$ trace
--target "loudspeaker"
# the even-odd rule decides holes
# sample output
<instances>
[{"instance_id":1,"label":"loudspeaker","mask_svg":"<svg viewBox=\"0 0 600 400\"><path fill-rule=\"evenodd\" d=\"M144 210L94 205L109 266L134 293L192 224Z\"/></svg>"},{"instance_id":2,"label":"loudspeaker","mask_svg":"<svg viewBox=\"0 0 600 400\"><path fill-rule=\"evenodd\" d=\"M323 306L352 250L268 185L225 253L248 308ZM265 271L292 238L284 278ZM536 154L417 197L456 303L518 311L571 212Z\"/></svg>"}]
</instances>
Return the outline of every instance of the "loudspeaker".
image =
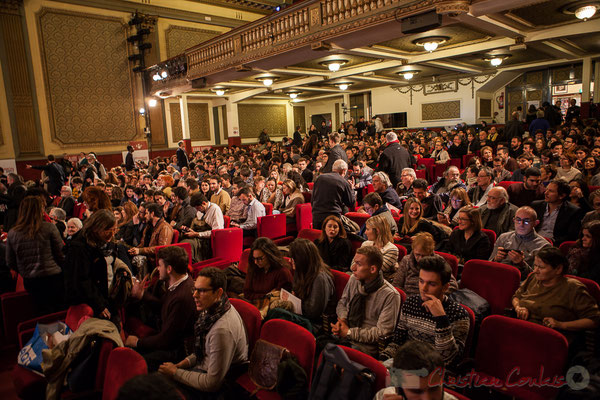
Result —
<instances>
[{"instance_id":1,"label":"loudspeaker","mask_svg":"<svg viewBox=\"0 0 600 400\"><path fill-rule=\"evenodd\" d=\"M401 25L401 29L402 33L407 34L420 33L428 31L433 29L438 28L442 25L442 15L437 14L434 10L426 13L401 19L400 21Z\"/></svg>"}]
</instances>

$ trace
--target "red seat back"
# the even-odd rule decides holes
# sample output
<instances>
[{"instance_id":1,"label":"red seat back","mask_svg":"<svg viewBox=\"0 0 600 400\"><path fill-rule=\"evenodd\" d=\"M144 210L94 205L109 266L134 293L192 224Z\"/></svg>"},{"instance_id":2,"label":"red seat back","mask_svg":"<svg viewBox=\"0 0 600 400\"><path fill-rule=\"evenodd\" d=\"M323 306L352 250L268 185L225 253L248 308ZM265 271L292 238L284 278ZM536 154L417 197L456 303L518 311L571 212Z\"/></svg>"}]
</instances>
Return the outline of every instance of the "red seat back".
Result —
<instances>
[{"instance_id":1,"label":"red seat back","mask_svg":"<svg viewBox=\"0 0 600 400\"><path fill-rule=\"evenodd\" d=\"M564 255L567 256L570 250L576 243L576 241L566 241L562 243L561 243L559 247L559 248Z\"/></svg>"},{"instance_id":2,"label":"red seat back","mask_svg":"<svg viewBox=\"0 0 600 400\"><path fill-rule=\"evenodd\" d=\"M179 242L179 240L180 232L178 230L174 229L173 228L173 232L171 244L175 244Z\"/></svg>"},{"instance_id":3,"label":"red seat back","mask_svg":"<svg viewBox=\"0 0 600 400\"><path fill-rule=\"evenodd\" d=\"M476 156L475 152L470 154L467 154L462 156L462 164L463 168L466 168L470 159Z\"/></svg>"},{"instance_id":4,"label":"red seat back","mask_svg":"<svg viewBox=\"0 0 600 400\"><path fill-rule=\"evenodd\" d=\"M339 301L339 300L342 296L344 289L348 282L350 278L351 277L347 274L343 272L332 269L331 270L333 277L336 295L336 300Z\"/></svg>"},{"instance_id":5,"label":"red seat back","mask_svg":"<svg viewBox=\"0 0 600 400\"><path fill-rule=\"evenodd\" d=\"M394 244L398 249L399 254L398 255L398 262L400 262L407 254L407 249L403 246L399 244Z\"/></svg>"},{"instance_id":6,"label":"red seat back","mask_svg":"<svg viewBox=\"0 0 600 400\"><path fill-rule=\"evenodd\" d=\"M447 166L455 166L459 169L461 169L462 158L451 158L448 162Z\"/></svg>"},{"instance_id":7,"label":"red seat back","mask_svg":"<svg viewBox=\"0 0 600 400\"><path fill-rule=\"evenodd\" d=\"M74 332L78 327L81 319L86 316L93 317L94 313L92 308L86 304L78 304L80 305L71 306L68 308L65 320L66 325Z\"/></svg>"},{"instance_id":8,"label":"red seat back","mask_svg":"<svg viewBox=\"0 0 600 400\"><path fill-rule=\"evenodd\" d=\"M249 264L249 260L251 249L247 248L248 249L244 249L240 258L240 261L238 265L238 269L243 272L247 274Z\"/></svg>"},{"instance_id":9,"label":"red seat back","mask_svg":"<svg viewBox=\"0 0 600 400\"><path fill-rule=\"evenodd\" d=\"M469 315L469 322L470 320L469 330L465 344L463 354L463 358L470 357L471 348L473 341L473 337L475 325L475 315L471 308L463 304L460 305L466 310Z\"/></svg>"},{"instance_id":10,"label":"red seat back","mask_svg":"<svg viewBox=\"0 0 600 400\"><path fill-rule=\"evenodd\" d=\"M505 308L510 308L512 297L520 284L521 276L520 272L516 267L496 262L480 260L470 260L465 263L461 279L461 287L470 289L487 300L490 303L491 314L503 314Z\"/></svg>"},{"instance_id":11,"label":"red seat back","mask_svg":"<svg viewBox=\"0 0 600 400\"><path fill-rule=\"evenodd\" d=\"M415 169L416 178L419 179L427 179L427 170L425 169L417 169L416 171Z\"/></svg>"},{"instance_id":12,"label":"red seat back","mask_svg":"<svg viewBox=\"0 0 600 400\"><path fill-rule=\"evenodd\" d=\"M262 217L258 217L257 228L257 237L266 237L272 239L283 237L286 235L286 214L278 214L276 215L267 215Z\"/></svg>"},{"instance_id":13,"label":"red seat back","mask_svg":"<svg viewBox=\"0 0 600 400\"><path fill-rule=\"evenodd\" d=\"M240 315L244 323L246 329L248 340L249 350L249 354L251 354L254 345L260 336L260 334L262 319L260 312L255 306L243 300L230 298L230 301Z\"/></svg>"},{"instance_id":14,"label":"red seat back","mask_svg":"<svg viewBox=\"0 0 600 400\"><path fill-rule=\"evenodd\" d=\"M15 290L15 292L20 292L25 291L24 285L24 281L21 275L19 274L17 274L17 280Z\"/></svg>"},{"instance_id":15,"label":"red seat back","mask_svg":"<svg viewBox=\"0 0 600 400\"><path fill-rule=\"evenodd\" d=\"M242 253L243 235L243 230L239 228L227 228L225 229L217 229L211 231L211 242L212 254L214 258L219 258L233 262L239 262Z\"/></svg>"},{"instance_id":16,"label":"red seat back","mask_svg":"<svg viewBox=\"0 0 600 400\"><path fill-rule=\"evenodd\" d=\"M314 182L308 182L307 184L308 188L312 191L314 186Z\"/></svg>"},{"instance_id":17,"label":"red seat back","mask_svg":"<svg viewBox=\"0 0 600 400\"><path fill-rule=\"evenodd\" d=\"M304 203L296 206L296 219L297 231L299 232L304 229L308 229L312 228L312 207L310 203Z\"/></svg>"},{"instance_id":18,"label":"red seat back","mask_svg":"<svg viewBox=\"0 0 600 400\"><path fill-rule=\"evenodd\" d=\"M449 162L445 162L447 163L439 164L435 164L433 170L433 175L432 182L436 182L438 178L443 176L444 173L450 164Z\"/></svg>"},{"instance_id":19,"label":"red seat back","mask_svg":"<svg viewBox=\"0 0 600 400\"><path fill-rule=\"evenodd\" d=\"M493 247L495 243L496 239L496 234L494 231L487 229L482 228L481 230L482 232L483 233L487 235L490 242L490 245Z\"/></svg>"},{"instance_id":20,"label":"red seat back","mask_svg":"<svg viewBox=\"0 0 600 400\"><path fill-rule=\"evenodd\" d=\"M310 192L302 192L302 194L304 198L304 202L307 203L311 203L312 195L312 193Z\"/></svg>"},{"instance_id":21,"label":"red seat back","mask_svg":"<svg viewBox=\"0 0 600 400\"><path fill-rule=\"evenodd\" d=\"M375 378L374 393L386 387L386 383L389 376L389 372L387 368L380 362L374 358L358 350L351 348L345 346L339 345L340 348L344 350L349 359L362 365L369 369L375 374Z\"/></svg>"},{"instance_id":22,"label":"red seat back","mask_svg":"<svg viewBox=\"0 0 600 400\"><path fill-rule=\"evenodd\" d=\"M568 342L562 334L554 330L535 323L497 315L493 315L484 319L480 329L475 357L475 368L477 372L496 378L502 383L517 382L517 377L539 377L542 370L544 377L564 376L568 350ZM559 390L549 385L513 385L509 387L498 388L503 394L518 398L535 399L554 399ZM517 366L519 371L514 373Z\"/></svg>"},{"instance_id":23,"label":"red seat back","mask_svg":"<svg viewBox=\"0 0 600 400\"><path fill-rule=\"evenodd\" d=\"M111 353L115 346L114 342L110 340L106 339L102 339L100 352L98 360L98 366L96 372L95 387L95 391L102 392L104 387L105 379L108 367L108 360Z\"/></svg>"},{"instance_id":24,"label":"red seat back","mask_svg":"<svg viewBox=\"0 0 600 400\"><path fill-rule=\"evenodd\" d=\"M353 212L349 212L344 215L356 223L362 228L366 222L366 221L372 216L366 213Z\"/></svg>"},{"instance_id":25,"label":"red seat back","mask_svg":"<svg viewBox=\"0 0 600 400\"><path fill-rule=\"evenodd\" d=\"M597 282L590 279L585 278L572 275L564 275L567 277L578 280L579 281L585 285L588 292L596 301L596 302L600 304L600 286Z\"/></svg>"},{"instance_id":26,"label":"red seat back","mask_svg":"<svg viewBox=\"0 0 600 400\"><path fill-rule=\"evenodd\" d=\"M317 239L321 236L322 232L321 230L313 229L304 229L298 232L298 238L302 238L310 240L312 242Z\"/></svg>"},{"instance_id":27,"label":"red seat back","mask_svg":"<svg viewBox=\"0 0 600 400\"><path fill-rule=\"evenodd\" d=\"M279 319L273 319L268 321L262 326L260 338L272 343L286 348L297 358L299 365L303 367L308 377L308 383L310 386L312 375L316 344L315 337L309 331L294 323Z\"/></svg>"},{"instance_id":28,"label":"red seat back","mask_svg":"<svg viewBox=\"0 0 600 400\"><path fill-rule=\"evenodd\" d=\"M516 181L502 181L498 183L497 182L497 186L500 186L506 189L508 189L509 186L515 183L520 183Z\"/></svg>"},{"instance_id":29,"label":"red seat back","mask_svg":"<svg viewBox=\"0 0 600 400\"><path fill-rule=\"evenodd\" d=\"M120 347L112 350L108 358L106 374L104 381L102 400L117 400L119 389L130 379L136 376L148 374L148 370L146 362L140 354L130 348L124 347Z\"/></svg>"},{"instance_id":30,"label":"red seat back","mask_svg":"<svg viewBox=\"0 0 600 400\"><path fill-rule=\"evenodd\" d=\"M261 203L265 208L265 215L272 215L273 213L273 204L269 203L263 203L265 202Z\"/></svg>"},{"instance_id":31,"label":"red seat back","mask_svg":"<svg viewBox=\"0 0 600 400\"><path fill-rule=\"evenodd\" d=\"M434 253L442 257L443 257L450 266L451 267L453 276L457 279L458 277L458 259L454 255L442 252L436 251Z\"/></svg>"},{"instance_id":32,"label":"red seat back","mask_svg":"<svg viewBox=\"0 0 600 400\"><path fill-rule=\"evenodd\" d=\"M223 216L224 222L224 228L229 228L230 226L231 218L229 216L225 215Z\"/></svg>"},{"instance_id":33,"label":"red seat back","mask_svg":"<svg viewBox=\"0 0 600 400\"><path fill-rule=\"evenodd\" d=\"M397 290L401 297L402 304L404 304L405 301L407 296L405 292L401 289L397 287L394 288Z\"/></svg>"}]
</instances>

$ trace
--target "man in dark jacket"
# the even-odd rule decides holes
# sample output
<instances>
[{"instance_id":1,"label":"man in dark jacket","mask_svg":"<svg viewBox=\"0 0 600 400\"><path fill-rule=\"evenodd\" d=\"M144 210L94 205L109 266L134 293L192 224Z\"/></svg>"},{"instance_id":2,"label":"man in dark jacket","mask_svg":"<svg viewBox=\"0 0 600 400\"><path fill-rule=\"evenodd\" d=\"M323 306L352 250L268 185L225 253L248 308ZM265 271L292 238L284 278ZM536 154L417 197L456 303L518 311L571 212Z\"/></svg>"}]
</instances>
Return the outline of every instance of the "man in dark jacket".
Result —
<instances>
[{"instance_id":1,"label":"man in dark jacket","mask_svg":"<svg viewBox=\"0 0 600 400\"><path fill-rule=\"evenodd\" d=\"M145 291L143 282L135 281L132 290L132 297L141 301L152 308L156 308L161 317L158 332L142 338L130 334L125 341L125 345L134 348L144 356L150 371L156 371L162 362L174 362L185 357L184 340L193 335L193 329L197 314L194 299L190 294L195 286L192 278L188 276L188 255L182 247L170 246L158 250L158 259L159 285L163 286L160 297Z\"/></svg>"},{"instance_id":2,"label":"man in dark jacket","mask_svg":"<svg viewBox=\"0 0 600 400\"><path fill-rule=\"evenodd\" d=\"M339 217L344 213L344 207L350 207L354 205L355 201L355 194L350 184L344 177L347 172L348 166L346 162L342 160L338 160L333 164L333 173L326 173L319 176L316 181L313 189L312 202L313 228L320 229L323 222L327 216L332 215Z\"/></svg>"},{"instance_id":3,"label":"man in dark jacket","mask_svg":"<svg viewBox=\"0 0 600 400\"><path fill-rule=\"evenodd\" d=\"M511 115L511 120L506 123L504 131L505 135L505 139L508 140L512 139L513 137L517 137L522 138L523 134L524 134L524 130L522 122L518 120L519 116L518 112L514 111Z\"/></svg>"},{"instance_id":4,"label":"man in dark jacket","mask_svg":"<svg viewBox=\"0 0 600 400\"><path fill-rule=\"evenodd\" d=\"M530 205L537 213L540 223L537 227L538 233L542 236L553 240L554 246L558 246L565 241L573 241L577 239L580 229L582 217L581 209L568 201L571 189L569 185L566 181L560 179L556 179L549 183L544 194L546 200L542 201L535 201Z\"/></svg>"},{"instance_id":5,"label":"man in dark jacket","mask_svg":"<svg viewBox=\"0 0 600 400\"><path fill-rule=\"evenodd\" d=\"M301 126L296 126L296 128L293 134L292 146L297 146L298 148L302 148L302 141Z\"/></svg>"},{"instance_id":6,"label":"man in dark jacket","mask_svg":"<svg viewBox=\"0 0 600 400\"><path fill-rule=\"evenodd\" d=\"M386 136L387 146L380 155L377 166L377 171L385 172L389 177L394 189L401 180L402 170L405 168L410 168L415 163L412 156L399 142L396 133L390 131Z\"/></svg>"},{"instance_id":7,"label":"man in dark jacket","mask_svg":"<svg viewBox=\"0 0 600 400\"><path fill-rule=\"evenodd\" d=\"M59 196L61 188L66 180L64 168L55 162L55 157L51 154L47 156L48 163L42 166L38 166L26 165L27 169L35 169L44 171L48 178L47 189L50 194L55 196Z\"/></svg>"},{"instance_id":8,"label":"man in dark jacket","mask_svg":"<svg viewBox=\"0 0 600 400\"><path fill-rule=\"evenodd\" d=\"M571 99L570 102L570 108L569 106L566 112L565 121L566 125L571 123L573 118L579 119L580 113L580 107L576 105L577 101L576 99Z\"/></svg>"},{"instance_id":9,"label":"man in dark jacket","mask_svg":"<svg viewBox=\"0 0 600 400\"><path fill-rule=\"evenodd\" d=\"M321 124L319 131L321 138L326 138L330 135L331 131L330 127L328 127L326 121L322 121Z\"/></svg>"},{"instance_id":10,"label":"man in dark jacket","mask_svg":"<svg viewBox=\"0 0 600 400\"><path fill-rule=\"evenodd\" d=\"M177 165L180 170L184 167L188 167L189 163L187 155L185 148L185 145L183 140L182 140L178 142L178 148L176 152L177 158Z\"/></svg>"},{"instance_id":11,"label":"man in dark jacket","mask_svg":"<svg viewBox=\"0 0 600 400\"><path fill-rule=\"evenodd\" d=\"M339 133L336 132L329 134L329 143L331 148L327 163L323 167L321 173L328 173L332 172L332 168L335 161L339 159L343 160L347 166L348 162L348 158L346 153L342 147L340 146L341 138Z\"/></svg>"},{"instance_id":12,"label":"man in dark jacket","mask_svg":"<svg viewBox=\"0 0 600 400\"><path fill-rule=\"evenodd\" d=\"M549 102L545 102L541 105L544 110L544 117L548 122L549 123L551 128L554 129L554 128L562 123L562 116Z\"/></svg>"}]
</instances>

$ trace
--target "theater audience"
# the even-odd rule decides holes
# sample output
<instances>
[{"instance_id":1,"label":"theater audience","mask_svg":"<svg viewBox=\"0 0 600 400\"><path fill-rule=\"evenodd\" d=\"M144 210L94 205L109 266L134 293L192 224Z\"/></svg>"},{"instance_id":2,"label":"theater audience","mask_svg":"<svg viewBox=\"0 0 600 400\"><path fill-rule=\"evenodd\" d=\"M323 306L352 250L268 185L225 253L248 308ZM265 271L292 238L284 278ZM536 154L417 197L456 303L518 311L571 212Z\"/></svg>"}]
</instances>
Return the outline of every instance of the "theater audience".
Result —
<instances>
[{"instance_id":1,"label":"theater audience","mask_svg":"<svg viewBox=\"0 0 600 400\"><path fill-rule=\"evenodd\" d=\"M598 266L598 260L600 260L600 221L595 220L583 224L581 236L573 247L569 250L568 255L569 264L568 273L574 275L593 280L600 284L600 269Z\"/></svg>"},{"instance_id":2,"label":"theater audience","mask_svg":"<svg viewBox=\"0 0 600 400\"><path fill-rule=\"evenodd\" d=\"M286 179L282 185L282 190L284 194L284 200L280 207L277 211L286 215L286 221L288 224L295 223L296 219L296 206L300 204L304 203L304 197L294 181L290 179Z\"/></svg>"},{"instance_id":3,"label":"theater audience","mask_svg":"<svg viewBox=\"0 0 600 400\"><path fill-rule=\"evenodd\" d=\"M318 331L323 322L323 316L335 315L335 288L333 280L333 276L329 268L323 261L316 246L307 239L298 238L291 243L289 249L289 254L294 272L293 287L293 294L302 300L302 315L310 320L314 328Z\"/></svg>"},{"instance_id":4,"label":"theater audience","mask_svg":"<svg viewBox=\"0 0 600 400\"><path fill-rule=\"evenodd\" d=\"M248 270L243 291L244 298L252 302L264 299L271 291L283 288L289 291L292 291L292 275L287 261L285 261L279 249L272 240L264 237L260 237L255 240L252 245L248 260Z\"/></svg>"},{"instance_id":5,"label":"theater audience","mask_svg":"<svg viewBox=\"0 0 600 400\"><path fill-rule=\"evenodd\" d=\"M399 314L401 303L400 295L394 287L384 279L381 270L383 262L383 257L380 251L372 246L358 248L352 264L352 274L337 305L336 311L338 319L336 323L331 325L332 333L340 338L349 340L354 348L377 358L377 344L379 338L389 335L393 332Z\"/></svg>"},{"instance_id":6,"label":"theater audience","mask_svg":"<svg viewBox=\"0 0 600 400\"><path fill-rule=\"evenodd\" d=\"M473 259L487 260L491 254L492 248L490 241L487 235L481 231L481 218L479 209L470 206L466 206L459 210L458 228L454 229L445 247L445 251L456 256L459 260L459 263L463 264L467 261Z\"/></svg>"},{"instance_id":7,"label":"theater audience","mask_svg":"<svg viewBox=\"0 0 600 400\"><path fill-rule=\"evenodd\" d=\"M244 188L239 190L237 196L247 209L247 218L243 223L233 222L229 223L233 227L238 227L243 229L243 236L257 237L257 230L258 218L266 215L265 206L255 198L253 191L248 187Z\"/></svg>"},{"instance_id":8,"label":"theater audience","mask_svg":"<svg viewBox=\"0 0 600 400\"><path fill-rule=\"evenodd\" d=\"M194 326L194 352L176 364L166 362L160 365L159 372L174 379L178 384L178 390L185 394L185 398L206 398L211 395L216 399L220 393L226 392L228 388L243 371L248 359L248 342L243 320L230 302L225 292L227 282L225 273L215 268L205 268L199 272L194 287L193 293L196 309L199 314Z\"/></svg>"},{"instance_id":9,"label":"theater audience","mask_svg":"<svg viewBox=\"0 0 600 400\"><path fill-rule=\"evenodd\" d=\"M513 230L513 221L517 207L509 202L509 197L507 191L503 187L499 186L493 188L489 191L486 204L480 207L481 218L482 222L482 228L491 230L495 232L497 236L505 232Z\"/></svg>"},{"instance_id":10,"label":"theater audience","mask_svg":"<svg viewBox=\"0 0 600 400\"><path fill-rule=\"evenodd\" d=\"M437 219L438 223L454 228L458 225L458 218L459 214L458 212L462 207L471 205L471 202L464 188L455 188L450 193L449 200L445 207L443 212L437 214Z\"/></svg>"},{"instance_id":11,"label":"theater audience","mask_svg":"<svg viewBox=\"0 0 600 400\"><path fill-rule=\"evenodd\" d=\"M363 208L365 212L371 216L383 215L388 222L390 226L392 234L393 235L397 233L397 227L396 222L393 217L391 213L387 207L383 202L379 194L373 192L366 195L363 200ZM363 225L359 231L359 235L364 238L366 238L365 234L366 226L367 225Z\"/></svg>"},{"instance_id":12,"label":"theater audience","mask_svg":"<svg viewBox=\"0 0 600 400\"><path fill-rule=\"evenodd\" d=\"M381 171L374 173L372 179L374 191L379 194L384 204L393 206L397 209L402 209L402 203L397 193L394 189L390 180L386 173Z\"/></svg>"},{"instance_id":13,"label":"theater audience","mask_svg":"<svg viewBox=\"0 0 600 400\"><path fill-rule=\"evenodd\" d=\"M489 192L493 186L493 177L494 177L492 169L488 167L482 167L479 171L477 177L477 186L476 186L468 191L468 195L472 202L474 206L479 207L483 206L487 201L487 197Z\"/></svg>"},{"instance_id":14,"label":"theater audience","mask_svg":"<svg viewBox=\"0 0 600 400\"><path fill-rule=\"evenodd\" d=\"M597 189L589 195L589 202L593 208L593 211L589 211L582 219L582 225L588 222L596 220L600 220L600 190Z\"/></svg>"},{"instance_id":15,"label":"theater audience","mask_svg":"<svg viewBox=\"0 0 600 400\"><path fill-rule=\"evenodd\" d=\"M516 313L517 318L540 324L560 331L572 342L575 337L574 332L595 329L600 321L600 313L597 303L587 291L585 285L575 279L565 277L569 263L567 259L560 250L554 247L542 248L536 255L534 263L534 272L527 277L515 294L512 300L512 305Z\"/></svg>"},{"instance_id":16,"label":"theater audience","mask_svg":"<svg viewBox=\"0 0 600 400\"><path fill-rule=\"evenodd\" d=\"M441 197L438 195L427 191L428 185L427 181L423 179L418 179L413 182L413 194L415 198L419 200L422 206L423 210L422 218L432 219L437 218L437 214L443 211L443 205Z\"/></svg>"},{"instance_id":17,"label":"theater audience","mask_svg":"<svg viewBox=\"0 0 600 400\"><path fill-rule=\"evenodd\" d=\"M314 240L314 242L318 249L321 256L324 261L330 268L344 272L349 271L352 258L352 245L347 237L347 234L340 219L336 216L330 215L323 221L323 227L320 238Z\"/></svg>"},{"instance_id":18,"label":"theater audience","mask_svg":"<svg viewBox=\"0 0 600 400\"><path fill-rule=\"evenodd\" d=\"M208 201L206 197L201 193L197 193L191 196L190 205L195 208L200 215L200 218L196 218L189 229L185 229L183 235L185 239L179 241L182 243L190 243L192 250L192 261L195 263L208 259L212 257L211 240L211 236L212 230L220 229L224 229L224 219L221 209L218 205Z\"/></svg>"},{"instance_id":19,"label":"theater audience","mask_svg":"<svg viewBox=\"0 0 600 400\"><path fill-rule=\"evenodd\" d=\"M338 160L333 166L333 172L319 175L316 180L313 188L312 201L313 229L322 229L323 224L328 216L333 215L338 218L345 213L344 209L353 206L355 202L355 194L349 182L344 178L348 170L348 166L346 162L342 160Z\"/></svg>"},{"instance_id":20,"label":"theater audience","mask_svg":"<svg viewBox=\"0 0 600 400\"><path fill-rule=\"evenodd\" d=\"M589 196L590 194L588 186L583 179L577 179L571 180L568 185L572 188L569 197L569 201L574 205L580 208L580 213L584 215L591 211L592 207L588 201Z\"/></svg>"},{"instance_id":21,"label":"theater audience","mask_svg":"<svg viewBox=\"0 0 600 400\"><path fill-rule=\"evenodd\" d=\"M418 262L425 257L442 257L434 253L435 246L436 244L432 235L426 232L422 232L415 235L412 245L412 251L399 262L398 270L394 276L392 282L394 286L401 289L409 296L415 295L419 293L419 271ZM451 276L447 293L450 293L458 288L457 282L454 276Z\"/></svg>"},{"instance_id":22,"label":"theater audience","mask_svg":"<svg viewBox=\"0 0 600 400\"><path fill-rule=\"evenodd\" d=\"M412 195L412 184L416 178L417 179L415 170L412 168L403 168L401 175L401 182L397 186L396 190L402 201Z\"/></svg>"},{"instance_id":23,"label":"theater audience","mask_svg":"<svg viewBox=\"0 0 600 400\"><path fill-rule=\"evenodd\" d=\"M521 182L511 184L507 189L510 203L511 203L518 207L529 205L536 200L542 200L544 196L544 191L545 187L541 184L541 173L539 169L534 167L530 167L525 170L523 181Z\"/></svg>"},{"instance_id":24,"label":"theater audience","mask_svg":"<svg viewBox=\"0 0 600 400\"><path fill-rule=\"evenodd\" d=\"M435 183L431 187L428 192L439 195L443 202L447 202L451 192L457 188L467 189L464 183L460 178L460 173L459 169L455 166L450 166L444 173L442 177Z\"/></svg>"},{"instance_id":25,"label":"theater audience","mask_svg":"<svg viewBox=\"0 0 600 400\"><path fill-rule=\"evenodd\" d=\"M365 233L367 237L367 241L363 242L361 247L370 246L376 247L381 253L383 257L383 263L381 269L384 279L391 282L392 278L396 271L397 267L399 250L392 242L393 238L391 232L388 222L384 216L380 215L369 218L366 222L366 229Z\"/></svg>"},{"instance_id":26,"label":"theater audience","mask_svg":"<svg viewBox=\"0 0 600 400\"><path fill-rule=\"evenodd\" d=\"M62 238L55 225L44 220L44 205L42 199L38 196L27 196L21 202L16 223L8 233L6 244L6 264L10 269L18 272L22 277L26 291L33 297L36 308L39 313L46 314L61 310L64 304L64 292L62 264L64 259Z\"/></svg>"},{"instance_id":27,"label":"theater audience","mask_svg":"<svg viewBox=\"0 0 600 400\"><path fill-rule=\"evenodd\" d=\"M65 242L67 243L72 239L74 235L82 229L83 225L83 224L79 218L72 218L67 221L67 228L65 232Z\"/></svg>"},{"instance_id":28,"label":"theater audience","mask_svg":"<svg viewBox=\"0 0 600 400\"><path fill-rule=\"evenodd\" d=\"M399 219L398 226L398 234L394 238L395 241L400 243L410 251L412 241L414 236L418 233L423 232L427 232L431 234L436 242L436 244L441 244L442 238L442 233L440 229L434 226L432 222L423 217L423 208L421 203L415 196L407 200L405 204L404 215Z\"/></svg>"}]
</instances>

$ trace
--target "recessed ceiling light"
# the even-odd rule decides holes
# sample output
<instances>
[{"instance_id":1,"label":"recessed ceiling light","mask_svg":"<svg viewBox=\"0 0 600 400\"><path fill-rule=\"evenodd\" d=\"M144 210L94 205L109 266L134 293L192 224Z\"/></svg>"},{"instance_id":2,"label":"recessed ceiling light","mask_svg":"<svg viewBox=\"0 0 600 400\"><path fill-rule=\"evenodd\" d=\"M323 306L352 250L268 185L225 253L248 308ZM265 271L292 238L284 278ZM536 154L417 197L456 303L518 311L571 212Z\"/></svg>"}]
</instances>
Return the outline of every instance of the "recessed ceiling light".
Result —
<instances>
[{"instance_id":1,"label":"recessed ceiling light","mask_svg":"<svg viewBox=\"0 0 600 400\"><path fill-rule=\"evenodd\" d=\"M419 74L421 72L418 70L403 70L405 71L400 71L396 73L401 76L405 79L408 80L412 79L415 75Z\"/></svg>"},{"instance_id":2,"label":"recessed ceiling light","mask_svg":"<svg viewBox=\"0 0 600 400\"><path fill-rule=\"evenodd\" d=\"M594 5L586 5L588 6L583 6L576 9L575 12L575 16L579 19L586 20L594 16L598 8Z\"/></svg>"},{"instance_id":3,"label":"recessed ceiling light","mask_svg":"<svg viewBox=\"0 0 600 400\"><path fill-rule=\"evenodd\" d=\"M427 51L432 52L436 50L438 46L446 42L450 38L446 36L431 36L429 37L425 37L412 41L416 45L421 46Z\"/></svg>"},{"instance_id":4,"label":"recessed ceiling light","mask_svg":"<svg viewBox=\"0 0 600 400\"><path fill-rule=\"evenodd\" d=\"M349 60L341 59L334 59L330 60L327 60L319 63L322 64L320 65L327 66L330 71L332 72L336 72L340 70L341 66L345 65L348 61Z\"/></svg>"},{"instance_id":5,"label":"recessed ceiling light","mask_svg":"<svg viewBox=\"0 0 600 400\"><path fill-rule=\"evenodd\" d=\"M272 76L262 76L264 77L259 77L255 79L258 80L262 82L265 86L271 86L274 82L274 81L278 79L278 77Z\"/></svg>"}]
</instances>

